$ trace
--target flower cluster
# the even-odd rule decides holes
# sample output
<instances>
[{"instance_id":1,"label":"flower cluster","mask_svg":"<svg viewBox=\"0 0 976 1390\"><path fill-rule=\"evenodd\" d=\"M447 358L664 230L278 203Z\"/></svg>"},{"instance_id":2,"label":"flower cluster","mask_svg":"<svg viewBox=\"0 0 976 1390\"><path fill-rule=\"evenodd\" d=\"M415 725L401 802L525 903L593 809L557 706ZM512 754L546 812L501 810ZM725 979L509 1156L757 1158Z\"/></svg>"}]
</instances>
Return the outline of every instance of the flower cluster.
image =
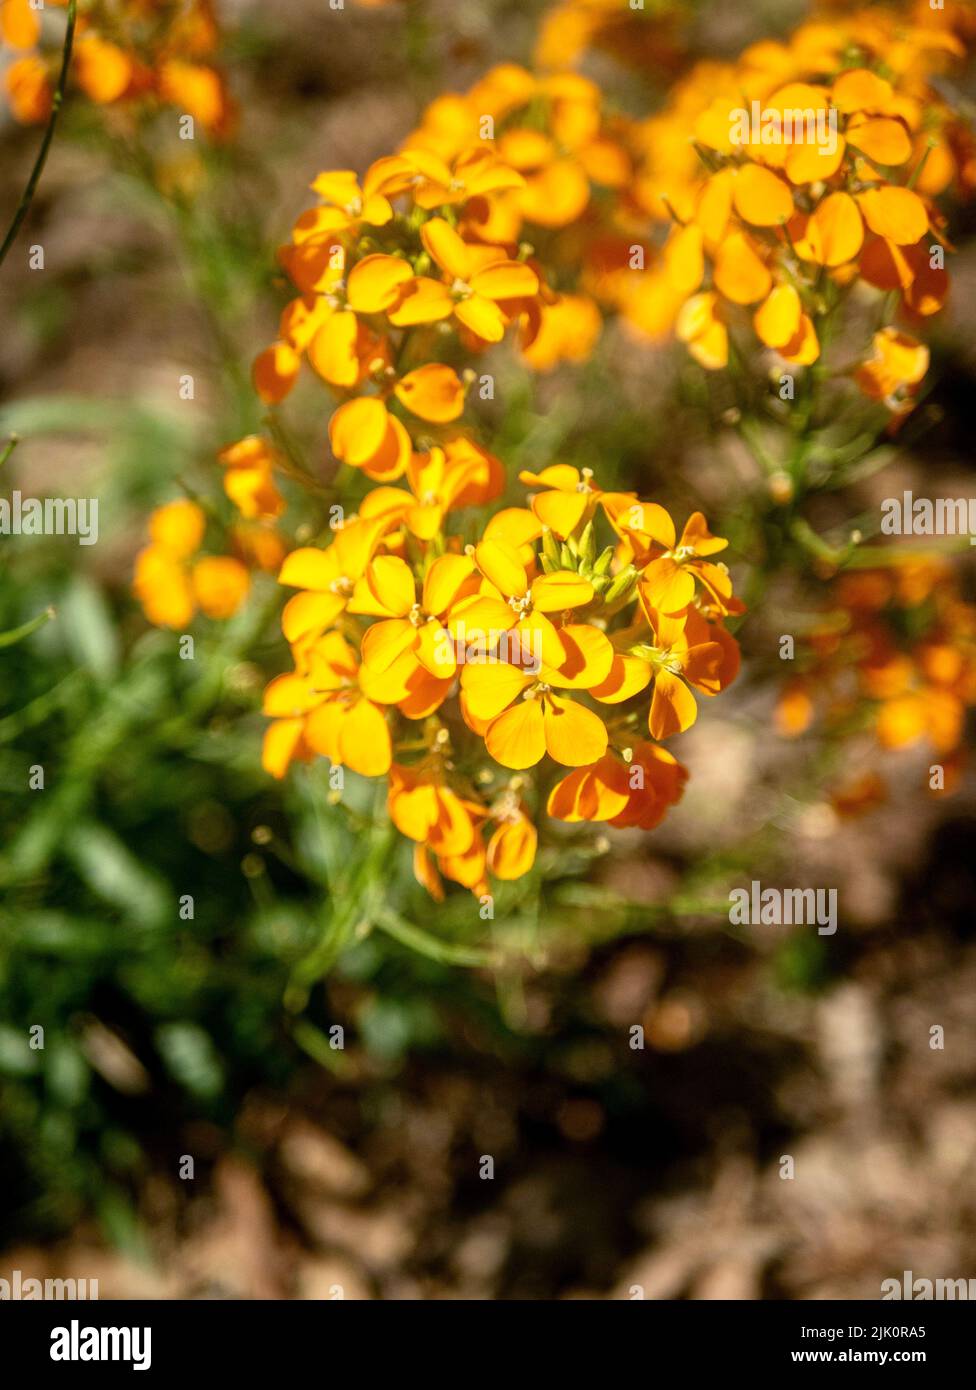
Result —
<instances>
[{"instance_id":1,"label":"flower cluster","mask_svg":"<svg viewBox=\"0 0 976 1390\"><path fill-rule=\"evenodd\" d=\"M541 70L555 70L575 67L594 49L610 54L617 60L644 73L673 72L683 61L685 47L683 29L689 16L689 6L682 0L671 0L666 4L630 4L625 0L558 0L543 16L534 52L534 61Z\"/></svg>"},{"instance_id":2,"label":"flower cluster","mask_svg":"<svg viewBox=\"0 0 976 1390\"><path fill-rule=\"evenodd\" d=\"M298 591L285 606L282 621L295 669L273 680L265 693L265 768L280 778L293 760L320 756L367 777L389 775L389 816L414 843L416 877L439 897L444 876L482 894L489 876L517 879L532 866L538 837L533 813L544 805L555 819L652 828L681 795L686 771L659 742L690 727L697 717L696 693L714 696L735 678L738 648L723 622L740 610L727 569L713 558L725 547L696 512L679 536L667 511L632 494L601 492L590 476L564 464L520 476L532 492L530 506L502 508L484 526L476 543L465 544L453 515L484 493L483 463L475 456L456 464L451 494L436 495L426 486L452 472L442 449L409 459L409 488L381 486L367 493L356 516L345 519L328 545L295 549L284 561L278 580ZM613 540L601 549L595 533L602 524Z\"/></svg>"},{"instance_id":3,"label":"flower cluster","mask_svg":"<svg viewBox=\"0 0 976 1390\"><path fill-rule=\"evenodd\" d=\"M494 200L489 215L476 217L477 238L495 244L515 244L521 237L546 269L548 280L523 324L520 345L524 359L536 370L547 370L563 359L578 361L588 358L601 329L597 302L609 307L616 303L618 278L633 278L633 254L644 255L639 239L646 226L646 215L633 198L636 151L633 146L634 120L610 108L601 89L591 79L569 70L531 72L511 63L492 68L466 92L441 95L429 105L418 128L406 139L405 148L422 148L442 158L456 157L468 149L490 146L523 180Z\"/></svg>"},{"instance_id":4,"label":"flower cluster","mask_svg":"<svg viewBox=\"0 0 976 1390\"><path fill-rule=\"evenodd\" d=\"M674 330L698 362L712 370L729 363L731 331L746 328L740 351L749 354L748 330L789 365L808 366L819 359L833 313L852 292L867 287L883 304L882 328L856 378L866 393L900 414L906 410L925 370L924 354L908 330L943 306L947 292L945 223L934 200L953 185L964 194L973 185L972 139L930 82L964 47L948 27L882 7L803 24L787 42L762 41L749 47L734 64L700 63L679 83L666 110L645 122L638 132L646 155L637 172L635 195L655 222L671 228L659 263L622 309L651 334ZM891 326L897 312L905 326Z\"/></svg>"},{"instance_id":5,"label":"flower cluster","mask_svg":"<svg viewBox=\"0 0 976 1390\"><path fill-rule=\"evenodd\" d=\"M150 542L136 557L133 589L151 623L176 629L186 628L198 610L211 619L226 619L233 615L249 595L252 568L277 573L284 556L284 547L278 534L264 522L244 521L230 528L227 537L234 554L199 555L206 532L206 514L199 504L186 498L158 506L149 519ZM229 494L247 472L246 466L229 466L226 480ZM244 515L256 515L246 498ZM248 441L232 448L239 451Z\"/></svg>"},{"instance_id":6,"label":"flower cluster","mask_svg":"<svg viewBox=\"0 0 976 1390\"><path fill-rule=\"evenodd\" d=\"M869 726L884 749L898 749L924 741L942 758L948 776L959 772L966 710L976 704L976 607L961 600L954 571L946 561L902 561L885 569L849 572L834 581L833 602L810 636L800 673L782 692L776 716L781 733L794 737L809 728L818 712L835 732Z\"/></svg>"},{"instance_id":7,"label":"flower cluster","mask_svg":"<svg viewBox=\"0 0 976 1390\"><path fill-rule=\"evenodd\" d=\"M71 79L95 105L166 105L194 118L209 134L225 135L234 124L235 113L222 76L212 60L219 38L211 0L79 0L76 36L71 66ZM4 72L4 86L14 117L26 125L45 121L49 114L61 59L61 36L45 26L45 6L33 6L30 0L4 0L0 8L0 40L17 55ZM64 9L69 0L47 0L48 6Z\"/></svg>"},{"instance_id":8,"label":"flower cluster","mask_svg":"<svg viewBox=\"0 0 976 1390\"><path fill-rule=\"evenodd\" d=\"M337 456L377 478L402 475L417 420L441 426L461 417L469 384L445 361L455 347L477 354L515 328L522 359L535 370L548 370L562 360L580 361L589 356L601 329L600 313L590 294L581 291L580 267L590 251L607 259L609 235L629 184L633 165L625 144L630 122L607 116L597 85L573 72L539 77L511 63L493 69L465 94L446 94L433 101L398 153L376 161L360 182L351 171L323 171L311 185L322 202L300 216L278 260L300 294L283 311L278 340L258 358L254 373L257 392L270 404L282 400L297 380L302 358L337 391L404 407L406 423L373 405L339 412L330 431ZM611 255L623 266L629 241L618 234Z\"/></svg>"},{"instance_id":9,"label":"flower cluster","mask_svg":"<svg viewBox=\"0 0 976 1390\"><path fill-rule=\"evenodd\" d=\"M279 403L293 388L303 360L344 400L330 420L329 435L334 456L375 479L392 480L403 475L414 443L426 426L451 426L461 418L473 372L463 380L453 365L433 359L464 347L475 351L499 340L539 294L539 276L524 257L478 240L469 219L504 190L522 185L521 176L485 148L446 162L420 149L381 159L368 170L361 185L352 171L322 172L312 184L323 202L297 219L291 243L279 251L280 262L299 293L283 310L278 340L257 357L254 367L254 386L265 403Z\"/></svg>"}]
</instances>

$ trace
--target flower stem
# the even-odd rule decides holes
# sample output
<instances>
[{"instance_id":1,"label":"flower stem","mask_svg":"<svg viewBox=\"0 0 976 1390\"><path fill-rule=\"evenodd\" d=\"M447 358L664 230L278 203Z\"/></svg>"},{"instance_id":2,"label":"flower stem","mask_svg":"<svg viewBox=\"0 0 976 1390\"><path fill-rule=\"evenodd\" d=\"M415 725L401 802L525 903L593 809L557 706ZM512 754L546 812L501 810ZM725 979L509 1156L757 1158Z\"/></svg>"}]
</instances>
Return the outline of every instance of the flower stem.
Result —
<instances>
[{"instance_id":1,"label":"flower stem","mask_svg":"<svg viewBox=\"0 0 976 1390\"><path fill-rule=\"evenodd\" d=\"M29 179L0 250L0 263L2 263L14 241L29 210L41 176L53 138L57 120L63 101L73 44L76 15L76 0L69 0L67 22L60 73L52 101L51 111L43 139Z\"/></svg>"}]
</instances>

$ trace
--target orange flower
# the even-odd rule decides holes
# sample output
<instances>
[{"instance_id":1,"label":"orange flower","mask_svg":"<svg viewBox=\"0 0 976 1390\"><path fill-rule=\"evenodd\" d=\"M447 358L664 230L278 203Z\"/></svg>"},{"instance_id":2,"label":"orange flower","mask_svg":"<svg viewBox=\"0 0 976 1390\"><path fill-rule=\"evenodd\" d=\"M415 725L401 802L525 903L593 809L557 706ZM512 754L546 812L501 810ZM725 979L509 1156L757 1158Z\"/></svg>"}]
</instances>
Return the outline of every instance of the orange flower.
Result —
<instances>
[{"instance_id":1,"label":"orange flower","mask_svg":"<svg viewBox=\"0 0 976 1390\"><path fill-rule=\"evenodd\" d=\"M52 92L47 65L37 56L31 55L16 60L6 69L3 80L13 115L19 121L25 124L34 124L47 120L52 107Z\"/></svg>"},{"instance_id":2,"label":"orange flower","mask_svg":"<svg viewBox=\"0 0 976 1390\"><path fill-rule=\"evenodd\" d=\"M535 372L548 372L563 361L582 362L590 357L602 330L602 319L597 304L586 295L561 294L543 299L540 295L523 308L523 325L520 336L521 357Z\"/></svg>"},{"instance_id":3,"label":"orange flower","mask_svg":"<svg viewBox=\"0 0 976 1390\"><path fill-rule=\"evenodd\" d=\"M526 469L519 473L519 480L528 486L541 489L531 497L530 507L539 522L562 541L579 531L592 519L597 503L601 504L611 520L636 499L636 494L606 493L592 483L592 470L557 464L549 466L536 475Z\"/></svg>"},{"instance_id":4,"label":"orange flower","mask_svg":"<svg viewBox=\"0 0 976 1390\"><path fill-rule=\"evenodd\" d=\"M349 604L351 613L376 615L384 619L368 628L363 640L363 659L368 668L378 673L386 672L403 654L410 653L416 662L432 675L444 680L452 677L456 669L454 642L445 624L461 599L478 587L474 563L467 555L442 555L427 570L419 598L414 576L404 560L396 556L380 556L371 561Z\"/></svg>"},{"instance_id":5,"label":"orange flower","mask_svg":"<svg viewBox=\"0 0 976 1390\"><path fill-rule=\"evenodd\" d=\"M136 556L133 589L151 623L176 629L189 625L198 607L210 618L224 619L233 615L247 596L250 584L247 568L238 560L229 556L202 557L191 564L191 559L202 543L205 527L204 513L196 503L182 499L157 508L150 518L150 544Z\"/></svg>"},{"instance_id":6,"label":"orange flower","mask_svg":"<svg viewBox=\"0 0 976 1390\"><path fill-rule=\"evenodd\" d=\"M29 0L2 0L0 7L0 40L16 49L31 49L37 44L41 30L40 20L36 11L31 5Z\"/></svg>"},{"instance_id":7,"label":"orange flower","mask_svg":"<svg viewBox=\"0 0 976 1390\"><path fill-rule=\"evenodd\" d=\"M336 410L329 423L329 437L332 450L336 458L354 468L361 468L369 477L380 480L393 480L403 474L411 454L411 440L401 421L390 413L382 399L371 395L350 400Z\"/></svg>"},{"instance_id":8,"label":"orange flower","mask_svg":"<svg viewBox=\"0 0 976 1390\"><path fill-rule=\"evenodd\" d=\"M296 232L315 234L357 230L361 224L377 227L386 225L394 215L389 199L377 194L365 195L353 171L345 170L320 172L310 186L322 198L324 206L303 215L296 224Z\"/></svg>"},{"instance_id":9,"label":"orange flower","mask_svg":"<svg viewBox=\"0 0 976 1390\"><path fill-rule=\"evenodd\" d=\"M278 578L279 583L303 590L288 601L282 615L282 631L290 643L313 640L333 624L347 606L358 582L363 576L387 524L385 519L365 521L349 521L336 531L331 545L325 549L305 547L293 551L285 560Z\"/></svg>"},{"instance_id":10,"label":"orange flower","mask_svg":"<svg viewBox=\"0 0 976 1390\"><path fill-rule=\"evenodd\" d=\"M596 713L564 696L553 694L554 689L591 689L607 678L614 654L608 639L598 629L583 624L566 626L559 635L566 655L556 668L545 664L535 673L516 664L493 659L465 665L461 675L463 716L472 728L484 734L489 753L502 766L518 770L536 765L546 753L564 766L580 766L600 758L607 747L607 730Z\"/></svg>"},{"instance_id":11,"label":"orange flower","mask_svg":"<svg viewBox=\"0 0 976 1390\"><path fill-rule=\"evenodd\" d=\"M223 78L216 70L206 65L186 62L176 58L169 58L162 63L159 72L159 91L164 101L180 108L192 116L210 133L220 133L227 129L233 121L234 109L229 99Z\"/></svg>"},{"instance_id":12,"label":"orange flower","mask_svg":"<svg viewBox=\"0 0 976 1390\"><path fill-rule=\"evenodd\" d=\"M451 423L461 415L464 405L464 388L455 371L448 366L432 363L413 370L400 379L394 389L397 397L406 408L423 420L435 423Z\"/></svg>"},{"instance_id":13,"label":"orange flower","mask_svg":"<svg viewBox=\"0 0 976 1390\"><path fill-rule=\"evenodd\" d=\"M269 444L259 436L251 435L224 448L218 455L219 462L225 467L224 490L244 518L274 519L281 515L285 504L273 480L276 454Z\"/></svg>"},{"instance_id":14,"label":"orange flower","mask_svg":"<svg viewBox=\"0 0 976 1390\"><path fill-rule=\"evenodd\" d=\"M721 643L713 638L713 628L703 617L693 610L681 617L670 616L657 612L648 605L643 586L639 586L642 607L652 633L651 642L637 644L630 649L631 661L635 658L648 664L648 680L653 673L654 685L647 726L653 738L662 739L689 728L697 720L697 707L691 688L707 695L716 695L729 680L723 679L726 653ZM598 700L602 696L598 688L594 693Z\"/></svg>"},{"instance_id":15,"label":"orange flower","mask_svg":"<svg viewBox=\"0 0 976 1390\"><path fill-rule=\"evenodd\" d=\"M676 330L678 338L686 343L693 357L706 369L715 370L725 367L728 361L728 331L721 314L718 296L713 292L705 292L691 297L682 307L677 319Z\"/></svg>"},{"instance_id":16,"label":"orange flower","mask_svg":"<svg viewBox=\"0 0 976 1390\"><path fill-rule=\"evenodd\" d=\"M504 881L517 880L531 870L535 860L538 843L538 833L523 805L513 794L507 793L491 811L491 818L496 824L486 849L486 865L492 875Z\"/></svg>"},{"instance_id":17,"label":"orange flower","mask_svg":"<svg viewBox=\"0 0 976 1390\"><path fill-rule=\"evenodd\" d=\"M391 487L375 488L367 495L360 507L360 515L364 518L386 515L404 523L413 535L422 540L431 540L442 528L446 515L453 510L476 505L492 500L500 494L504 485L504 469L499 460L471 441L458 437L430 450L428 454L413 454L405 469L411 492Z\"/></svg>"},{"instance_id":18,"label":"orange flower","mask_svg":"<svg viewBox=\"0 0 976 1390\"><path fill-rule=\"evenodd\" d=\"M96 34L90 33L80 35L74 49L73 58L73 72L84 91L96 104L108 104L117 100L127 91L133 74L133 63L128 54L115 44L106 41Z\"/></svg>"},{"instance_id":19,"label":"orange flower","mask_svg":"<svg viewBox=\"0 0 976 1390\"><path fill-rule=\"evenodd\" d=\"M862 391L870 398L881 401L897 416L911 411L913 398L928 369L929 350L910 335L893 328L885 328L873 336L873 356L856 370L855 378Z\"/></svg>"},{"instance_id":20,"label":"orange flower","mask_svg":"<svg viewBox=\"0 0 976 1390\"><path fill-rule=\"evenodd\" d=\"M569 571L558 571L531 578L516 549L505 540L488 539L481 542L475 549L475 560L484 578L480 594L459 603L453 616L458 623L463 622L467 635L513 632L521 652L538 652L541 660L553 667L560 667L566 656L564 644L548 613L560 613L585 605L595 596L593 585L579 574Z\"/></svg>"},{"instance_id":21,"label":"orange flower","mask_svg":"<svg viewBox=\"0 0 976 1390\"><path fill-rule=\"evenodd\" d=\"M526 264L508 259L496 248L468 244L442 218L433 218L421 227L421 239L429 255L444 273L443 282L422 275L406 281L400 291L400 298L387 316L395 326L410 326L440 321L453 316L480 339L489 342L500 342L516 307L506 310L505 305L535 295L539 283L535 272Z\"/></svg>"},{"instance_id":22,"label":"orange flower","mask_svg":"<svg viewBox=\"0 0 976 1390\"><path fill-rule=\"evenodd\" d=\"M460 796L448 786L440 769L432 762L413 767L408 767L394 763L390 769L388 803L391 819L403 835L419 843L427 845L438 855L455 860L467 854L474 844L476 828L484 814L480 805L468 798Z\"/></svg>"},{"instance_id":23,"label":"orange flower","mask_svg":"<svg viewBox=\"0 0 976 1390\"><path fill-rule=\"evenodd\" d=\"M470 199L523 186L524 182L520 174L503 163L490 149L471 149L461 155L450 165L432 153L421 149L405 149L400 154L378 160L369 170L364 181L364 195L368 198L378 195L392 198L409 191L417 207L427 210L466 203Z\"/></svg>"},{"instance_id":24,"label":"orange flower","mask_svg":"<svg viewBox=\"0 0 976 1390\"><path fill-rule=\"evenodd\" d=\"M634 549L637 563L643 570L639 586L642 603L648 608L672 615L681 613L695 598L697 580L720 612L727 613L732 591L731 581L725 568L711 562L708 557L726 548L728 541L710 534L703 514L696 512L689 517L679 541L670 517L663 509L652 504L637 503L618 520L618 527Z\"/></svg>"},{"instance_id":25,"label":"orange flower","mask_svg":"<svg viewBox=\"0 0 976 1390\"><path fill-rule=\"evenodd\" d=\"M621 755L611 750L592 766L576 769L552 788L547 807L550 815L568 822L608 822L619 829L634 826L649 831L662 821L669 807L681 799L688 772L667 750L646 741L638 741Z\"/></svg>"},{"instance_id":26,"label":"orange flower","mask_svg":"<svg viewBox=\"0 0 976 1390\"><path fill-rule=\"evenodd\" d=\"M294 758L308 759L312 754L326 755L334 766L346 766L365 777L383 775L391 767L392 751L390 733L382 707L364 695L359 683L359 660L353 648L339 633L329 632L315 640L303 653L302 670L274 678L265 691L263 712L274 720L265 734L262 764L273 776L281 778Z\"/></svg>"}]
</instances>

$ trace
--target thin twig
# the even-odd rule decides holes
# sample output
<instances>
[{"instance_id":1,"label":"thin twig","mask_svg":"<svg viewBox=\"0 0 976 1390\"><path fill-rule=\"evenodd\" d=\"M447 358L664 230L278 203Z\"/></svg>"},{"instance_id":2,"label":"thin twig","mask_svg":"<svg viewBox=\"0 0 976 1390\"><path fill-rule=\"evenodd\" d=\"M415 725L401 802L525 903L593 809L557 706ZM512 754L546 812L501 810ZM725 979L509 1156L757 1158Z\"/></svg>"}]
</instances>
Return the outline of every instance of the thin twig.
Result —
<instances>
[{"instance_id":1,"label":"thin twig","mask_svg":"<svg viewBox=\"0 0 976 1390\"><path fill-rule=\"evenodd\" d=\"M27 184L0 251L1 265L14 241L29 210L41 176L53 138L58 115L63 102L72 51L76 16L76 0L69 0L68 13L61 68L56 89L53 95L51 112L40 149Z\"/></svg>"}]
</instances>

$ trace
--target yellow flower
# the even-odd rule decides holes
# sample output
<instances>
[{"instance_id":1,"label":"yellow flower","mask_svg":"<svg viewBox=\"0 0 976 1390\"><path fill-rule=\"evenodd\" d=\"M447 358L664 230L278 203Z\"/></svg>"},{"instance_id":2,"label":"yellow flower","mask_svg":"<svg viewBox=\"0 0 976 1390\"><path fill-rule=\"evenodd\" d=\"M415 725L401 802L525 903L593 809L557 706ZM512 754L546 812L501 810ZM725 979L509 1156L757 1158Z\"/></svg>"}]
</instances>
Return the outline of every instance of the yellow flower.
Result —
<instances>
[{"instance_id":1,"label":"yellow flower","mask_svg":"<svg viewBox=\"0 0 976 1390\"><path fill-rule=\"evenodd\" d=\"M359 684L359 660L353 648L340 634L332 632L322 635L303 652L302 670L274 678L265 691L263 712L274 720L265 735L262 764L273 776L282 777L295 756L306 759L313 754L327 756L334 766L345 766L364 776L383 776L391 767L392 747L388 724L381 706L365 696Z\"/></svg>"},{"instance_id":2,"label":"yellow flower","mask_svg":"<svg viewBox=\"0 0 976 1390\"><path fill-rule=\"evenodd\" d=\"M623 754L610 750L593 765L576 769L553 787L547 803L548 814L568 822L608 822L619 829L634 826L646 830L652 829L662 821L670 806L680 800L688 774L685 768L666 750L650 742L638 740Z\"/></svg>"},{"instance_id":3,"label":"yellow flower","mask_svg":"<svg viewBox=\"0 0 976 1390\"><path fill-rule=\"evenodd\" d=\"M406 492L399 488L381 487L374 489L364 498L360 508L360 515L364 518L386 515L405 524L413 535L422 540L431 540L441 529L448 513L453 510L482 504L497 497L504 488L504 469L499 460L470 440L458 437L432 449L426 454L413 454L406 467L406 475L411 491Z\"/></svg>"},{"instance_id":4,"label":"yellow flower","mask_svg":"<svg viewBox=\"0 0 976 1390\"><path fill-rule=\"evenodd\" d=\"M905 414L912 409L912 399L928 368L929 350L910 335L893 328L885 328L873 336L873 356L856 369L855 378L862 391L870 398L883 402L896 416Z\"/></svg>"},{"instance_id":5,"label":"yellow flower","mask_svg":"<svg viewBox=\"0 0 976 1390\"><path fill-rule=\"evenodd\" d=\"M498 808L492 808L491 818L496 824L486 848L486 866L493 876L504 881L517 880L530 871L535 861L538 843L538 833L523 804L508 794Z\"/></svg>"},{"instance_id":6,"label":"yellow flower","mask_svg":"<svg viewBox=\"0 0 976 1390\"><path fill-rule=\"evenodd\" d=\"M475 549L475 560L484 578L480 594L458 604L453 616L457 623L463 623L469 637L482 633L514 633L521 651L538 652L542 661L551 666L559 666L565 658L565 649L559 633L548 615L583 606L594 597L595 591L591 583L573 571L557 571L531 578L516 549L506 541L485 539Z\"/></svg>"},{"instance_id":7,"label":"yellow flower","mask_svg":"<svg viewBox=\"0 0 976 1390\"><path fill-rule=\"evenodd\" d=\"M385 620L371 625L364 635L362 649L364 664L378 674L388 670L398 658L409 652L417 663L432 675L444 680L454 675L456 664L453 640L446 624L460 600L477 588L478 582L473 561L467 555L448 555L438 557L427 570L419 597L413 574L404 560L396 556L379 556L370 563L349 604L349 612L379 616Z\"/></svg>"},{"instance_id":8,"label":"yellow flower","mask_svg":"<svg viewBox=\"0 0 976 1390\"><path fill-rule=\"evenodd\" d=\"M219 462L225 467L224 490L244 518L276 519L284 509L284 501L274 483L275 452L261 436L251 435L225 447L218 455Z\"/></svg>"},{"instance_id":9,"label":"yellow flower","mask_svg":"<svg viewBox=\"0 0 976 1390\"><path fill-rule=\"evenodd\" d=\"M582 623L563 628L559 634L565 655L559 665L551 668L545 661L534 671L519 664L494 659L466 664L461 674L462 710L469 725L484 736L490 755L505 768L522 769L534 766L546 754L565 766L579 766L599 759L607 747L607 730L597 713L554 691L566 689L586 690L600 684L608 676L614 652L606 636L596 628Z\"/></svg>"},{"instance_id":10,"label":"yellow flower","mask_svg":"<svg viewBox=\"0 0 976 1390\"><path fill-rule=\"evenodd\" d=\"M302 547L294 551L286 558L278 578L279 583L303 590L288 601L282 615L282 629L287 640L292 643L312 640L332 625L348 605L357 583L361 579L387 525L386 519L349 521L336 531L329 548Z\"/></svg>"},{"instance_id":11,"label":"yellow flower","mask_svg":"<svg viewBox=\"0 0 976 1390\"><path fill-rule=\"evenodd\" d=\"M159 507L151 516L149 526L151 543L137 555L132 589L141 603L149 621L157 625L179 629L189 624L198 608L208 617L222 619L232 616L247 597L251 581L246 566L232 556L209 556L192 559L202 542L205 529L205 518L202 509L191 501L182 499Z\"/></svg>"},{"instance_id":12,"label":"yellow flower","mask_svg":"<svg viewBox=\"0 0 976 1390\"><path fill-rule=\"evenodd\" d=\"M425 249L444 273L444 281L438 281L426 276L413 277L402 286L399 299L388 315L390 322L400 327L436 322L453 316L479 338L488 342L501 341L515 306L506 314L505 303L533 296L538 289L538 277L527 264L507 259L497 248L468 245L444 219L432 218L421 227L421 238Z\"/></svg>"},{"instance_id":13,"label":"yellow flower","mask_svg":"<svg viewBox=\"0 0 976 1390\"><path fill-rule=\"evenodd\" d=\"M637 503L618 520L618 526L635 549L642 573L639 588L642 601L646 606L669 615L681 613L695 599L697 579L720 612L728 612L727 601L731 598L732 586L727 571L706 558L725 549L728 543L725 539L711 535L702 512L695 512L689 518L678 541L671 517L662 509L651 504Z\"/></svg>"}]
</instances>

